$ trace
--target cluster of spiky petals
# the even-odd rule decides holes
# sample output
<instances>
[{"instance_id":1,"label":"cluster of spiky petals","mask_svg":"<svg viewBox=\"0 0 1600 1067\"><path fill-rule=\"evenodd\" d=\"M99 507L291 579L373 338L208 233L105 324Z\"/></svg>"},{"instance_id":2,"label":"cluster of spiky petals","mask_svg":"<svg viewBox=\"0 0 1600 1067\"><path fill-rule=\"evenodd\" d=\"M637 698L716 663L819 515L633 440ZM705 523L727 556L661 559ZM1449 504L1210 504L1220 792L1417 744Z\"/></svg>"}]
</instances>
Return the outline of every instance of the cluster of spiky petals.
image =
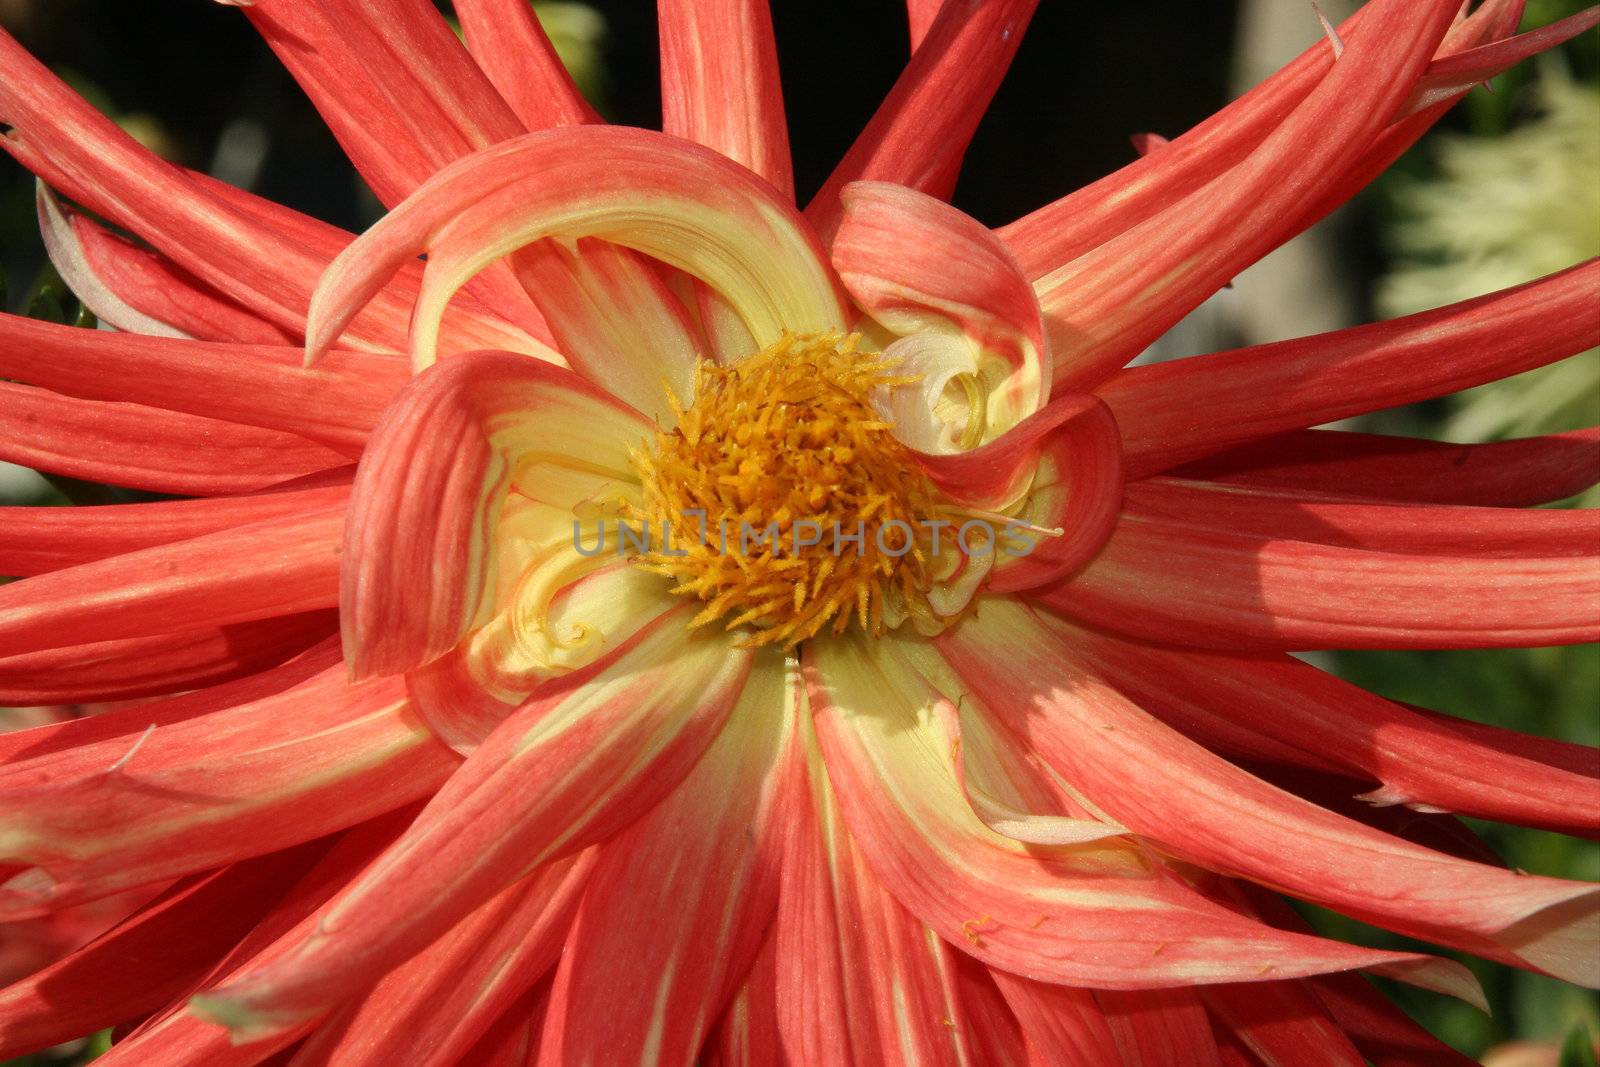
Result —
<instances>
[{"instance_id":1,"label":"cluster of spiky petals","mask_svg":"<svg viewBox=\"0 0 1600 1067\"><path fill-rule=\"evenodd\" d=\"M788 336L728 368L701 362L696 366L692 404L675 408L676 426L657 432L654 449L634 453L647 498L638 518L652 543L639 561L649 569L675 581L672 592L696 597L706 605L690 622L699 626L727 616L726 628L753 627L749 643L794 647L832 623L833 634L843 633L854 615L862 631L876 636L885 630L885 601L898 601L889 619L906 617L905 603L923 597L931 582L928 521L935 521L937 495L873 402L873 395L916 383L896 370L896 360L857 351L859 335Z\"/></svg>"},{"instance_id":2,"label":"cluster of spiky petals","mask_svg":"<svg viewBox=\"0 0 1600 1067\"><path fill-rule=\"evenodd\" d=\"M111 704L95 714L0 736L0 921L105 932L0 991L0 1054L23 1053L111 1025L120 1037L102 1063L1450 1064L1463 1062L1349 972L1364 970L1474 1000L1456 965L1312 937L1279 891L1428 942L1595 985L1594 887L1504 870L1451 813L1594 837L1600 824L1594 752L1392 703L1286 654L1309 647L1460 647L1594 640L1600 631L1595 514L1527 507L1600 482L1600 428L1469 448L1309 428L1557 361L1600 342L1600 263L1382 325L1124 371L1126 359L1247 264L1350 197L1474 83L1600 20L1600 10L1513 37L1521 5L1375 0L1259 88L1133 165L993 233L940 200L1020 38L1033 0L911 0L914 57L881 109L802 216L792 189L770 16L758 0L662 0L664 136L594 124L524 0L455 0L465 45L426 0L257 0L241 7L324 114L390 214L361 239L153 158L0 34L0 144L54 191L39 198L52 257L99 316L121 333L0 318L0 459L183 498L95 509L8 509L0 522L0 704ZM572 542L573 517L651 510L733 457L642 477L632 452L653 434L677 457L784 337L856 329L904 364L807 349L863 418L831 430L829 488L939 497L1061 531L1031 556L960 560L926 592L941 620L866 640L831 625L788 650L692 623L673 582L619 557L589 558ZM940 446L895 448L860 398L882 375L918 376L896 394L896 436ZM963 422L936 408L946 386L982 382ZM817 560L798 610L835 599ZM774 384L798 387L792 339Z\"/></svg>"}]
</instances>

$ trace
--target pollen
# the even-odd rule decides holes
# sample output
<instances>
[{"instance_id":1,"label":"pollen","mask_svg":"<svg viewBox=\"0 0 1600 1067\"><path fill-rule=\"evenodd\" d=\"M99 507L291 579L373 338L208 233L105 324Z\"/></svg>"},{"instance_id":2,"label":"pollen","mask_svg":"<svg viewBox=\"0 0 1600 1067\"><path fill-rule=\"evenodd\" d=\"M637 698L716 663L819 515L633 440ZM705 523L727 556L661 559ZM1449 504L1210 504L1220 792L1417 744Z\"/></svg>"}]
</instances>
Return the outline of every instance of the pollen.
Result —
<instances>
[{"instance_id":1,"label":"pollen","mask_svg":"<svg viewBox=\"0 0 1600 1067\"><path fill-rule=\"evenodd\" d=\"M637 449L633 457L646 489L642 517L656 539L634 562L673 580L672 592L705 602L691 624L699 627L720 620L727 629L746 628L748 645L795 645L824 631L842 632L854 622L867 634L878 635L906 616L906 605L924 596L931 584L931 561L919 521L936 513L936 493L872 402L873 392L912 383L881 356L857 351L858 335L824 334L786 337L734 366L699 363L690 404L671 398L677 425L657 433L652 448Z\"/></svg>"}]
</instances>

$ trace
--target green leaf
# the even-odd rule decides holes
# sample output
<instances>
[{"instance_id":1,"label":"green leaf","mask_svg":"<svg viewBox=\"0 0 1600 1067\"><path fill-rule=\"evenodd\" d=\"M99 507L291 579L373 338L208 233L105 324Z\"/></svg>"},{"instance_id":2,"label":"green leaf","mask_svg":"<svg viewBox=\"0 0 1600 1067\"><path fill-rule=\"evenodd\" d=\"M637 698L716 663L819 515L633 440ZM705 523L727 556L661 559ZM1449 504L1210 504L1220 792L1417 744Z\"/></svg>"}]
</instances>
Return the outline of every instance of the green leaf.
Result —
<instances>
[{"instance_id":1,"label":"green leaf","mask_svg":"<svg viewBox=\"0 0 1600 1067\"><path fill-rule=\"evenodd\" d=\"M1580 1022L1569 1031L1563 1043L1558 1062L1558 1067L1597 1067L1594 1043L1589 1034L1587 1025Z\"/></svg>"},{"instance_id":2,"label":"green leaf","mask_svg":"<svg viewBox=\"0 0 1600 1067\"><path fill-rule=\"evenodd\" d=\"M60 293L54 286L47 285L40 288L28 305L27 317L58 324L66 324L67 318Z\"/></svg>"}]
</instances>

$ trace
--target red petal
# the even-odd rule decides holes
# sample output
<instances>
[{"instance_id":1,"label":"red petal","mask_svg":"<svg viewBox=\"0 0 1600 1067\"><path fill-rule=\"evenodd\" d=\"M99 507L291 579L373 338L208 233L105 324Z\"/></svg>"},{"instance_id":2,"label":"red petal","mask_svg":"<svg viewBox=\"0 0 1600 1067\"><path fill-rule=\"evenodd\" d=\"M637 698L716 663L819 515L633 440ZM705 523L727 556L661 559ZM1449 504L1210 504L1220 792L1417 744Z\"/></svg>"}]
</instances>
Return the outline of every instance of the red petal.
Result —
<instances>
[{"instance_id":1,"label":"red petal","mask_svg":"<svg viewBox=\"0 0 1600 1067\"><path fill-rule=\"evenodd\" d=\"M1422 1029L1364 976L1347 973L1316 976L1304 981L1362 1053L1372 1061L1374 1067L1474 1067L1475 1063ZM1277 894L1245 886L1249 906L1284 928L1310 930L1309 924Z\"/></svg>"},{"instance_id":2,"label":"red petal","mask_svg":"<svg viewBox=\"0 0 1600 1067\"><path fill-rule=\"evenodd\" d=\"M670 0L659 5L663 131L713 148L768 180L780 193L792 198L793 183L778 64L769 5L758 0Z\"/></svg>"},{"instance_id":3,"label":"red petal","mask_svg":"<svg viewBox=\"0 0 1600 1067\"><path fill-rule=\"evenodd\" d=\"M1034 1067L1041 1064L1058 1062L1042 1057L1037 1045L1024 1036L1021 1024L998 987L992 973L974 959L958 953L956 959L958 993L966 1025L970 1062L978 1067ZM1073 1067L1070 1060L1059 1067Z\"/></svg>"},{"instance_id":4,"label":"red petal","mask_svg":"<svg viewBox=\"0 0 1600 1067\"><path fill-rule=\"evenodd\" d=\"M1600 5L1588 9L1531 31L1439 59L1430 65L1408 106L1408 110L1419 111L1455 97L1476 85L1483 83L1530 57L1553 48L1600 24Z\"/></svg>"},{"instance_id":5,"label":"red petal","mask_svg":"<svg viewBox=\"0 0 1600 1067\"><path fill-rule=\"evenodd\" d=\"M1600 543L1600 510L1562 510L1401 504L1319 496L1302 492L1249 488L1209 482L1157 477L1129 485L1124 501L1127 514L1249 534L1348 547L1421 554L1454 554L1478 557L1542 557L1583 555Z\"/></svg>"},{"instance_id":6,"label":"red petal","mask_svg":"<svg viewBox=\"0 0 1600 1067\"><path fill-rule=\"evenodd\" d=\"M279 957L313 927L317 908L344 884L367 869L417 813L412 806L354 827L345 833L325 856L244 939L215 966L213 975L233 974L252 962L257 965ZM199 1019L180 999L163 1013L143 1023L98 1060L110 1067L248 1067L268 1062L280 1067L272 1053L293 1044L309 1030L311 1025L253 1044L235 1045L226 1030Z\"/></svg>"},{"instance_id":7,"label":"red petal","mask_svg":"<svg viewBox=\"0 0 1600 1067\"><path fill-rule=\"evenodd\" d=\"M1199 995L1224 1026L1267 1067L1366 1067L1366 1060L1324 1008L1307 982L1271 982L1207 987Z\"/></svg>"},{"instance_id":8,"label":"red petal","mask_svg":"<svg viewBox=\"0 0 1600 1067\"><path fill-rule=\"evenodd\" d=\"M1308 981L1337 1023L1375 1067L1476 1067L1477 1062L1446 1045L1419 1026L1363 977L1354 974L1321 976Z\"/></svg>"},{"instance_id":9,"label":"red petal","mask_svg":"<svg viewBox=\"0 0 1600 1067\"><path fill-rule=\"evenodd\" d=\"M827 245L840 218L840 195L845 185L858 180L883 181L905 186L945 200L952 194L963 156L981 118L1009 66L1038 0L995 0L980 4L944 4L890 93L807 208L806 215Z\"/></svg>"},{"instance_id":10,"label":"red petal","mask_svg":"<svg viewBox=\"0 0 1600 1067\"><path fill-rule=\"evenodd\" d=\"M373 989L336 1014L308 1039L295 1062L306 1064L338 1063L342 1067L380 1067L401 1062L411 1067L442 1067L483 1062L472 1057L478 1041L490 1034L500 1016L511 1013L558 959L563 939L594 864L593 852L557 862L507 889L477 909L430 946L383 977Z\"/></svg>"},{"instance_id":11,"label":"red petal","mask_svg":"<svg viewBox=\"0 0 1600 1067\"><path fill-rule=\"evenodd\" d=\"M0 31L0 117L15 128L0 145L58 190L141 236L169 258L244 307L293 335L302 332L312 285L350 236L316 220L160 160L88 105L5 34ZM353 322L349 337L362 347L404 352L409 302L398 285ZM550 352L530 335L499 320L485 320L482 311L453 315L449 348L495 347L544 355ZM412 265L411 280L420 278L420 265Z\"/></svg>"},{"instance_id":12,"label":"red petal","mask_svg":"<svg viewBox=\"0 0 1600 1067\"><path fill-rule=\"evenodd\" d=\"M254 492L288 480L346 464L346 457L296 435L137 405L76 399L42 389L0 381L0 458L51 473L157 492L204 496Z\"/></svg>"},{"instance_id":13,"label":"red petal","mask_svg":"<svg viewBox=\"0 0 1600 1067\"><path fill-rule=\"evenodd\" d=\"M1419 554L1357 549L1231 532L1126 513L1093 563L1071 580L1029 594L1063 613L1116 631L1159 642L1226 649L1531 647L1600 639L1600 571L1593 556L1496 556L1473 553Z\"/></svg>"},{"instance_id":14,"label":"red petal","mask_svg":"<svg viewBox=\"0 0 1600 1067\"><path fill-rule=\"evenodd\" d=\"M146 697L213 685L273 667L337 631L337 612L326 610L218 627L204 627L147 636L63 646L40 652L0 657L0 706L90 703Z\"/></svg>"},{"instance_id":15,"label":"red petal","mask_svg":"<svg viewBox=\"0 0 1600 1067\"><path fill-rule=\"evenodd\" d=\"M1319 41L1245 95L1171 142L1171 150L1141 159L1000 229L1000 236L1013 248L1031 277L1037 278L1073 260L1155 214L1244 160L1318 85L1334 66L1334 54L1324 41ZM1514 31L1521 2L1482 4L1472 16L1451 29L1438 53L1444 55ZM1338 28L1345 40L1361 36L1360 26L1373 16L1371 5L1361 7Z\"/></svg>"},{"instance_id":16,"label":"red petal","mask_svg":"<svg viewBox=\"0 0 1600 1067\"><path fill-rule=\"evenodd\" d=\"M775 931L768 935L764 946L748 973L743 985L732 1000L703 1052L707 1067L789 1067L790 1061L780 1045L776 986L777 938Z\"/></svg>"},{"instance_id":17,"label":"red petal","mask_svg":"<svg viewBox=\"0 0 1600 1067\"><path fill-rule=\"evenodd\" d=\"M599 121L599 117L579 93L530 5L520 0L456 0L452 7L461 25L467 47L482 70L528 131Z\"/></svg>"},{"instance_id":18,"label":"red petal","mask_svg":"<svg viewBox=\"0 0 1600 1067\"><path fill-rule=\"evenodd\" d=\"M433 6L421 0L275 0L271 3L240 8L308 94L364 178L388 207L398 203L425 179L455 159L526 131Z\"/></svg>"},{"instance_id":19,"label":"red petal","mask_svg":"<svg viewBox=\"0 0 1600 1067\"><path fill-rule=\"evenodd\" d=\"M1482 506L1523 507L1565 499L1600 482L1600 427L1484 444L1459 444L1330 430L1301 430L1230 449L1175 472L1235 484L1393 500Z\"/></svg>"},{"instance_id":20,"label":"red petal","mask_svg":"<svg viewBox=\"0 0 1600 1067\"><path fill-rule=\"evenodd\" d=\"M1221 1067L1216 1041L1204 1008L1195 989L1165 989L1161 990L1097 991L1095 996L1124 1063L1136 1067L1158 1067L1180 1063L1197 1067Z\"/></svg>"},{"instance_id":21,"label":"red petal","mask_svg":"<svg viewBox=\"0 0 1600 1067\"><path fill-rule=\"evenodd\" d=\"M77 212L64 211L44 183L39 184L40 227L51 261L69 287L100 320L124 331L149 335L189 337L277 345L298 340L290 332L263 319L163 257L112 234Z\"/></svg>"},{"instance_id":22,"label":"red petal","mask_svg":"<svg viewBox=\"0 0 1600 1067\"><path fill-rule=\"evenodd\" d=\"M1381 834L1279 790L1222 760L1140 710L1077 659L1071 633L1020 606L993 603L939 640L940 649L960 676L1048 762L1108 816L1171 853L1214 871L1238 874L1397 931L1575 980L1600 981L1582 945L1600 914L1600 889L1466 862ZM1015 687L1016 678L1030 679L1026 690Z\"/></svg>"},{"instance_id":23,"label":"red petal","mask_svg":"<svg viewBox=\"0 0 1600 1067\"><path fill-rule=\"evenodd\" d=\"M11 1057L41 1050L158 1010L182 994L245 935L268 908L326 852L326 843L318 842L286 852L262 856L180 882L121 924L59 961L0 991L0 1056Z\"/></svg>"},{"instance_id":24,"label":"red petal","mask_svg":"<svg viewBox=\"0 0 1600 1067\"><path fill-rule=\"evenodd\" d=\"M909 914L871 871L851 833L846 829L817 759L814 738L805 737L811 784L788 838L777 926L777 998L782 1048L793 1063L900 1064L959 1064L970 1062L967 1027L958 998L955 951Z\"/></svg>"},{"instance_id":25,"label":"red petal","mask_svg":"<svg viewBox=\"0 0 1600 1067\"><path fill-rule=\"evenodd\" d=\"M92 715L70 718L51 724L0 734L0 763L10 764L28 759L36 769L44 756L53 755L70 763L74 749L113 738L123 738L129 748L150 725L162 726L254 701L305 682L340 662L336 642L323 640L292 658L247 676L157 701L130 702Z\"/></svg>"},{"instance_id":26,"label":"red petal","mask_svg":"<svg viewBox=\"0 0 1600 1067\"><path fill-rule=\"evenodd\" d=\"M1440 715L1424 714L1385 700L1289 657L1250 657L1174 651L1124 641L1084 629L1072 630L1072 649L1105 678L1142 707L1207 746L1242 758L1313 767L1377 784L1368 799L1374 802L1415 804L1495 820L1589 836L1600 826L1600 755L1585 747L1548 741Z\"/></svg>"},{"instance_id":27,"label":"red petal","mask_svg":"<svg viewBox=\"0 0 1600 1067\"><path fill-rule=\"evenodd\" d=\"M711 1027L752 966L777 907L780 852L805 784L795 730L797 677L786 677L783 656L770 650L760 657L725 727L685 780L655 810L604 845L556 975L540 1053L541 1063L581 1063L603 1047L619 1061L692 1064ZM636 1004L640 1010L618 1015L618 1003Z\"/></svg>"},{"instance_id":28,"label":"red petal","mask_svg":"<svg viewBox=\"0 0 1600 1067\"><path fill-rule=\"evenodd\" d=\"M1553 275L1491 295L1399 319L1321 335L1131 369L1103 384L1097 391L1113 411L1123 432L1131 477L1141 477L1251 439L1441 395L1547 364L1600 343L1600 258Z\"/></svg>"},{"instance_id":29,"label":"red petal","mask_svg":"<svg viewBox=\"0 0 1600 1067\"><path fill-rule=\"evenodd\" d=\"M1057 386L1082 388L1097 385L1240 271L1282 240L1297 217L1362 153L1400 105L1441 40L1459 4L1456 0L1377 1L1362 31L1312 95L1231 171L1159 213L1039 280L1037 287L1051 337Z\"/></svg>"},{"instance_id":30,"label":"red petal","mask_svg":"<svg viewBox=\"0 0 1600 1067\"><path fill-rule=\"evenodd\" d=\"M943 4L943 0L906 0L911 52L915 52L926 38Z\"/></svg>"},{"instance_id":31,"label":"red petal","mask_svg":"<svg viewBox=\"0 0 1600 1067\"><path fill-rule=\"evenodd\" d=\"M0 778L6 798L0 833L7 859L36 868L9 880L0 891L0 907L13 914L51 908L257 855L329 833L426 796L448 777L460 762L408 715L400 685L390 681L349 688L336 666L295 687L208 714L155 726L132 740L121 736L7 766Z\"/></svg>"},{"instance_id":32,"label":"red petal","mask_svg":"<svg viewBox=\"0 0 1600 1067\"><path fill-rule=\"evenodd\" d=\"M344 505L336 503L309 511L226 530L55 571L0 587L0 654L11 655L67 645L184 630L197 624L217 626L330 607L337 603L338 542L344 528Z\"/></svg>"},{"instance_id":33,"label":"red petal","mask_svg":"<svg viewBox=\"0 0 1600 1067\"><path fill-rule=\"evenodd\" d=\"M348 495L348 487L335 487L262 493L248 496L75 507L0 507L0 573L19 577L43 573L145 548L184 540L246 524L284 517L340 502Z\"/></svg>"},{"instance_id":34,"label":"red petal","mask_svg":"<svg viewBox=\"0 0 1600 1067\"><path fill-rule=\"evenodd\" d=\"M294 949L271 965L231 979L196 1003L208 1017L226 1023L242 1041L284 1032L325 1010L417 952L496 893L541 864L617 833L647 811L680 781L717 732L742 687L751 657L732 648L732 637L691 637L684 629L688 607L665 618L624 652L544 687L470 756L405 835L378 865L347 887L320 915L315 930L300 938Z\"/></svg>"},{"instance_id":35,"label":"red petal","mask_svg":"<svg viewBox=\"0 0 1600 1067\"><path fill-rule=\"evenodd\" d=\"M571 242L539 241L518 251L512 261L520 281L544 314L558 350L573 369L617 398L663 424L673 418L666 392L683 399L692 395L693 366L703 346L688 311L663 282L655 266L633 252L603 240L589 238Z\"/></svg>"},{"instance_id":36,"label":"red petal","mask_svg":"<svg viewBox=\"0 0 1600 1067\"><path fill-rule=\"evenodd\" d=\"M994 833L975 816L945 760L947 748L929 707L954 706L920 678L897 669L892 684L883 670L894 662L839 640L807 647L808 686L828 772L844 818L876 873L905 907L943 937L988 964L1034 979L1107 988L1149 988L1300 975L1356 967L1417 963L1409 958L1274 931L1214 904L1150 863L1130 845L1106 841L1068 847L1023 845ZM976 690L987 694L1032 674L1013 671L1003 683L988 681ZM982 606L985 620L1006 600L998 597ZM968 616L954 633L964 635L980 616ZM1014 663L1010 648L999 654Z\"/></svg>"},{"instance_id":37,"label":"red petal","mask_svg":"<svg viewBox=\"0 0 1600 1067\"><path fill-rule=\"evenodd\" d=\"M1108 1023L1091 990L1034 981L999 969L992 969L991 973L1011 1010L1015 1013L1029 1046L1041 1053L1047 1063L1061 1067L1101 1067L1122 1062Z\"/></svg>"},{"instance_id":38,"label":"red petal","mask_svg":"<svg viewBox=\"0 0 1600 1067\"><path fill-rule=\"evenodd\" d=\"M348 455L358 455L386 402L408 378L406 365L390 357L354 352L336 352L312 370L302 367L302 351L288 346L250 346L112 333L63 326L0 314L0 375L90 400L131 402L237 424L277 430L309 438Z\"/></svg>"}]
</instances>

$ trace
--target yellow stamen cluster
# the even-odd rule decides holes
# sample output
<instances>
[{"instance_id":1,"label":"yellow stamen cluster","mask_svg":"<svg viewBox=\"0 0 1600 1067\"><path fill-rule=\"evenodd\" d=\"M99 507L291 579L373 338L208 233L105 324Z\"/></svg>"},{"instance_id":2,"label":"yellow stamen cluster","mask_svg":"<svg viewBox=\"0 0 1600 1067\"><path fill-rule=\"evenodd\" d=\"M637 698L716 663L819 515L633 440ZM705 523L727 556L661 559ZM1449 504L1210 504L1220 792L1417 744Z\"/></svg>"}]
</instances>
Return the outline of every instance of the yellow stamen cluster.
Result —
<instances>
[{"instance_id":1,"label":"yellow stamen cluster","mask_svg":"<svg viewBox=\"0 0 1600 1067\"><path fill-rule=\"evenodd\" d=\"M727 629L750 626L749 645L795 645L829 626L841 633L854 616L869 634L884 630L886 599L902 608L929 588L929 562L918 521L935 514L934 490L869 400L872 390L908 384L912 379L895 375L892 361L855 351L857 337L836 335L788 336L733 367L701 363L696 370L693 401L686 409L673 402L678 425L657 434L653 452L637 451L634 457L646 490L643 518L658 536L664 528L672 536L636 558L637 563L675 580L673 592L705 601L694 626L725 618ZM777 538L759 536L776 528Z\"/></svg>"}]
</instances>

